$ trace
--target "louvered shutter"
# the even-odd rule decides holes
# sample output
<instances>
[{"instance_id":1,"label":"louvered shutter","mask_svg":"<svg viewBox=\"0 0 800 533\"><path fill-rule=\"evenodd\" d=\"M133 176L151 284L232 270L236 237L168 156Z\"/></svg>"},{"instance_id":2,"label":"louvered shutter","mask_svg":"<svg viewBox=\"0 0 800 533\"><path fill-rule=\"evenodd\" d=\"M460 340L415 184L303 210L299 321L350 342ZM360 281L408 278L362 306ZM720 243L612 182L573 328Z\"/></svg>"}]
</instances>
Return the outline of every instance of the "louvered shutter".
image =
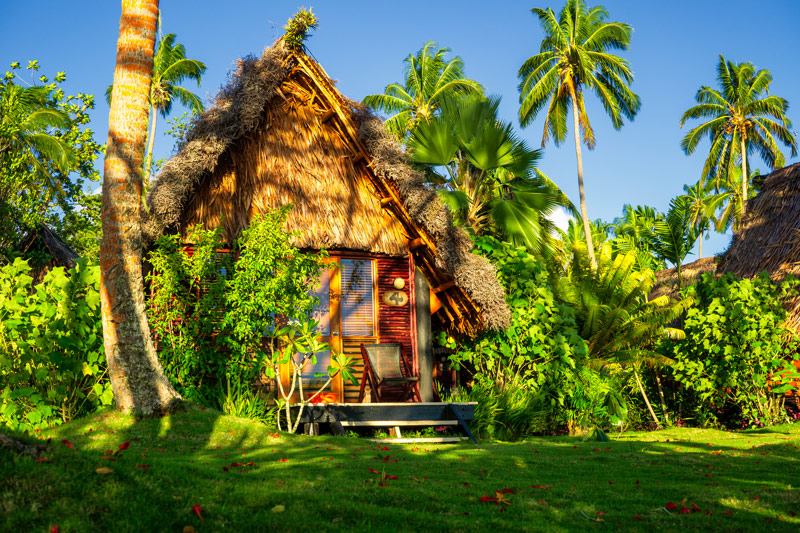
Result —
<instances>
[{"instance_id":1,"label":"louvered shutter","mask_svg":"<svg viewBox=\"0 0 800 533\"><path fill-rule=\"evenodd\" d=\"M373 336L375 331L374 316L373 283L373 266L371 260L342 259L340 264L341 280L341 311L342 335L366 337Z\"/></svg>"}]
</instances>

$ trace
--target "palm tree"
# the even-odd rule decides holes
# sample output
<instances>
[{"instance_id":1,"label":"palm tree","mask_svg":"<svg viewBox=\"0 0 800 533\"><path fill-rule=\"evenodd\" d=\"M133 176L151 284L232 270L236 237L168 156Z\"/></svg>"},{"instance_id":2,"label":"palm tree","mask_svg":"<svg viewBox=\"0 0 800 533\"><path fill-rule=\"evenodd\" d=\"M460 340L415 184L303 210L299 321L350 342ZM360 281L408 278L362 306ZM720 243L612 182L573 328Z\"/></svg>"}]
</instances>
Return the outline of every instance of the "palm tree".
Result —
<instances>
[{"instance_id":1,"label":"palm tree","mask_svg":"<svg viewBox=\"0 0 800 533\"><path fill-rule=\"evenodd\" d=\"M610 242L615 254L621 254L632 252L636 253L636 270L642 272L649 269L655 271L664 268L664 263L662 259L655 257L653 250L653 243L656 238L655 229L656 223L661 216L654 208L647 206L638 206L634 208L627 203L623 208L622 217L616 218L612 226L615 237Z\"/></svg>"},{"instance_id":2,"label":"palm tree","mask_svg":"<svg viewBox=\"0 0 800 533\"><path fill-rule=\"evenodd\" d=\"M51 168L66 174L71 170L76 159L76 155L72 147L52 131L67 129L71 123L70 115L50 104L52 88L47 86L36 86L24 87L8 81L0 83L0 161L13 157L15 161L12 166L21 164L33 171L34 175L42 176L50 182L50 190L63 192L61 183L55 180L51 174ZM4 164L4 168L10 168L12 162L8 160L8 166Z\"/></svg>"},{"instance_id":3,"label":"palm tree","mask_svg":"<svg viewBox=\"0 0 800 533\"><path fill-rule=\"evenodd\" d=\"M144 186L148 187L150 174L157 119L158 114L165 118L170 114L174 100L189 108L196 114L203 112L204 107L199 96L178 85L186 80L195 80L199 88L201 79L206 70L205 64L199 61L186 58L185 46L175 42L176 34L171 33L162 37L157 45L153 63L152 80L149 97L150 111L150 130L145 165ZM112 85L106 90L106 99L110 105Z\"/></svg>"},{"instance_id":4,"label":"palm tree","mask_svg":"<svg viewBox=\"0 0 800 533\"><path fill-rule=\"evenodd\" d=\"M688 223L696 229L699 233L699 242L698 259L702 258L702 246L703 238L708 232L711 222L715 220L715 214L718 208L728 196L726 193L712 194L713 189L713 185L710 181L705 184L701 181L692 186L684 185L684 190L686 194L682 196L689 202L689 214Z\"/></svg>"},{"instance_id":5,"label":"palm tree","mask_svg":"<svg viewBox=\"0 0 800 533\"><path fill-rule=\"evenodd\" d=\"M602 6L587 8L583 0L567 0L558 17L549 9L533 8L545 34L539 53L526 60L520 68L520 123L524 127L531 123L539 112L547 105L542 144L543 148L551 134L556 145L564 141L567 134L566 118L568 104L572 109L580 201L580 206L590 263L596 265L594 248L590 238L589 220L585 198L579 130L583 132L583 140L590 150L595 146L594 133L584 106L583 91L590 88L599 97L615 128L620 130L624 117L632 120L640 107L640 98L627 87L633 80L633 74L627 62L618 56L608 53L608 50L628 50L632 27L623 23L606 21L608 14Z\"/></svg>"},{"instance_id":6,"label":"palm tree","mask_svg":"<svg viewBox=\"0 0 800 533\"><path fill-rule=\"evenodd\" d=\"M491 233L496 229L517 244L524 245L534 252L542 253L550 227L543 219L557 204L569 203L565 196L543 175L535 172L534 165L541 153L537 150L529 150L523 141L517 139L509 124L503 124L497 118L499 98L486 99L479 96L468 96L460 98L446 97L439 101L441 112L426 122L422 122L411 132L408 142L410 160L424 168L428 181L436 187L458 222L467 226L477 235Z\"/></svg>"},{"instance_id":7,"label":"palm tree","mask_svg":"<svg viewBox=\"0 0 800 533\"><path fill-rule=\"evenodd\" d=\"M655 224L655 239L653 243L653 249L657 256L675 265L678 278L678 288L682 289L682 282L681 267L685 258L690 252L701 233L698 227L692 223L692 213L690 200L683 195L672 199L668 212L657 220Z\"/></svg>"},{"instance_id":8,"label":"palm tree","mask_svg":"<svg viewBox=\"0 0 800 533\"><path fill-rule=\"evenodd\" d=\"M652 300L648 299L654 282L653 271L638 272L635 267L636 261L635 252L619 254L612 259L608 245L601 247L596 268L592 267L582 246L574 248L575 258L569 273L558 281L556 289L560 297L574 308L580 336L587 341L592 366L599 367L618 365L624 369L631 369L643 398L655 422L661 424L651 406L641 382L638 370L643 364L662 365L672 361L652 349L654 342L662 337L683 338L683 331L668 327L692 302L688 298L680 302L672 301L666 295Z\"/></svg>"},{"instance_id":9,"label":"palm tree","mask_svg":"<svg viewBox=\"0 0 800 533\"><path fill-rule=\"evenodd\" d=\"M145 312L141 265L142 261L140 216L142 185L142 162L148 122L150 80L147 74L151 72L155 35L159 13L157 0L123 0L112 99L109 120L109 134L104 169L102 208L102 223L103 237L100 248L101 286L101 304L105 354L117 408L124 411L137 411L147 415L168 411L180 398L164 375L153 345Z\"/></svg>"},{"instance_id":10,"label":"palm tree","mask_svg":"<svg viewBox=\"0 0 800 533\"><path fill-rule=\"evenodd\" d=\"M391 115L385 122L386 129L401 141L405 140L409 132L422 122L429 122L436 114L442 99L449 95L483 95L483 88L479 83L464 77L464 63L458 55L448 61L444 57L451 49L438 47L437 43L429 40L415 55L411 54L405 59L404 84L395 83L388 85L383 94L365 96L363 103Z\"/></svg>"},{"instance_id":11,"label":"palm tree","mask_svg":"<svg viewBox=\"0 0 800 533\"><path fill-rule=\"evenodd\" d=\"M704 123L690 130L680 144L686 155L692 154L696 149L700 140L707 135L711 144L710 150L703 169L701 181L712 180L718 190L720 181L725 179L739 158L741 169L741 198L748 199L748 154L755 152L773 169L785 165L785 159L778 146L779 142L790 148L793 156L797 155L797 142L790 131L791 123L785 114L788 109L788 102L784 99L768 93L773 76L766 70L756 71L752 63L746 62L735 64L720 56L717 71L720 91L703 85L695 96L698 104L685 112L681 118L681 128L688 119L708 119ZM746 212L746 201L742 201L738 219L742 218Z\"/></svg>"}]
</instances>

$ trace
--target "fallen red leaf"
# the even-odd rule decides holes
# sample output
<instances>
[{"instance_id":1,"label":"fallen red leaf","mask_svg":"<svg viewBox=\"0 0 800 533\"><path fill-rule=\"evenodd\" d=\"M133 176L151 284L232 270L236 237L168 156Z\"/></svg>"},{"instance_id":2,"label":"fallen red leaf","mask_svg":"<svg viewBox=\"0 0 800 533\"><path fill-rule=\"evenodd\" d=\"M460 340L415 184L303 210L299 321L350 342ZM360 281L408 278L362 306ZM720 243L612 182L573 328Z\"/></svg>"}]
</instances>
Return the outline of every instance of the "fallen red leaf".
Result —
<instances>
[{"instance_id":1,"label":"fallen red leaf","mask_svg":"<svg viewBox=\"0 0 800 533\"><path fill-rule=\"evenodd\" d=\"M691 508L692 512L701 512L701 509L695 504L690 502L691 504Z\"/></svg>"},{"instance_id":2,"label":"fallen red leaf","mask_svg":"<svg viewBox=\"0 0 800 533\"><path fill-rule=\"evenodd\" d=\"M616 483L612 481L607 482L610 484L608 485L613 485Z\"/></svg>"},{"instance_id":3,"label":"fallen red leaf","mask_svg":"<svg viewBox=\"0 0 800 533\"><path fill-rule=\"evenodd\" d=\"M129 448L130 444L130 441L126 441L119 446L118 451L119 452L123 451Z\"/></svg>"},{"instance_id":4,"label":"fallen red leaf","mask_svg":"<svg viewBox=\"0 0 800 533\"><path fill-rule=\"evenodd\" d=\"M638 488L640 486L640 482L638 479L635 483L635 484Z\"/></svg>"},{"instance_id":5,"label":"fallen red leaf","mask_svg":"<svg viewBox=\"0 0 800 533\"><path fill-rule=\"evenodd\" d=\"M714 513L711 510L707 509L706 508L705 514L707 515L711 515Z\"/></svg>"},{"instance_id":6,"label":"fallen red leaf","mask_svg":"<svg viewBox=\"0 0 800 533\"><path fill-rule=\"evenodd\" d=\"M682 506L680 510L680 514L689 514L692 512L691 509L688 508L684 506Z\"/></svg>"},{"instance_id":7,"label":"fallen red leaf","mask_svg":"<svg viewBox=\"0 0 800 533\"><path fill-rule=\"evenodd\" d=\"M548 505L548 502L546 500L542 499L541 500L540 498L539 503L544 505Z\"/></svg>"},{"instance_id":8,"label":"fallen red leaf","mask_svg":"<svg viewBox=\"0 0 800 533\"><path fill-rule=\"evenodd\" d=\"M497 502L497 498L494 498L487 495L483 495L479 497L479 501L482 502Z\"/></svg>"},{"instance_id":9,"label":"fallen red leaf","mask_svg":"<svg viewBox=\"0 0 800 533\"><path fill-rule=\"evenodd\" d=\"M375 474L380 474L380 472L375 469L371 468L368 468L369 471Z\"/></svg>"},{"instance_id":10,"label":"fallen red leaf","mask_svg":"<svg viewBox=\"0 0 800 533\"><path fill-rule=\"evenodd\" d=\"M759 496L755 496L752 500L753 501L757 501L759 500Z\"/></svg>"},{"instance_id":11,"label":"fallen red leaf","mask_svg":"<svg viewBox=\"0 0 800 533\"><path fill-rule=\"evenodd\" d=\"M51 463L54 461L44 458L38 458L37 457L36 462L41 463Z\"/></svg>"},{"instance_id":12,"label":"fallen red leaf","mask_svg":"<svg viewBox=\"0 0 800 533\"><path fill-rule=\"evenodd\" d=\"M64 445L71 449L75 450L76 449L74 445L70 442L67 440L65 439L61 441Z\"/></svg>"},{"instance_id":13,"label":"fallen red leaf","mask_svg":"<svg viewBox=\"0 0 800 533\"><path fill-rule=\"evenodd\" d=\"M385 487L389 486L388 485L388 484L382 481L378 483L378 486Z\"/></svg>"},{"instance_id":14,"label":"fallen red leaf","mask_svg":"<svg viewBox=\"0 0 800 533\"><path fill-rule=\"evenodd\" d=\"M678 505L673 502L668 502L665 506L665 507L669 512L678 508Z\"/></svg>"},{"instance_id":15,"label":"fallen red leaf","mask_svg":"<svg viewBox=\"0 0 800 533\"><path fill-rule=\"evenodd\" d=\"M638 521L643 521L643 519L640 514L636 514L635 516L634 514L634 519Z\"/></svg>"},{"instance_id":16,"label":"fallen red leaf","mask_svg":"<svg viewBox=\"0 0 800 533\"><path fill-rule=\"evenodd\" d=\"M228 467L223 466L222 469L225 472L229 472L229 471Z\"/></svg>"},{"instance_id":17,"label":"fallen red leaf","mask_svg":"<svg viewBox=\"0 0 800 533\"><path fill-rule=\"evenodd\" d=\"M461 484L465 487L469 487L471 485L467 482L465 482Z\"/></svg>"},{"instance_id":18,"label":"fallen red leaf","mask_svg":"<svg viewBox=\"0 0 800 533\"><path fill-rule=\"evenodd\" d=\"M606 512L600 511L596 511L596 515L598 516L602 516L607 514Z\"/></svg>"},{"instance_id":19,"label":"fallen red leaf","mask_svg":"<svg viewBox=\"0 0 800 533\"><path fill-rule=\"evenodd\" d=\"M50 532L53 533L59 533L59 526L57 525L50 527Z\"/></svg>"},{"instance_id":20,"label":"fallen red leaf","mask_svg":"<svg viewBox=\"0 0 800 533\"><path fill-rule=\"evenodd\" d=\"M272 438L279 438L279 433L271 433L268 435Z\"/></svg>"},{"instance_id":21,"label":"fallen red leaf","mask_svg":"<svg viewBox=\"0 0 800 533\"><path fill-rule=\"evenodd\" d=\"M553 486L551 485L544 486L542 485L531 485L531 488L543 489L544 490L549 489Z\"/></svg>"},{"instance_id":22,"label":"fallen red leaf","mask_svg":"<svg viewBox=\"0 0 800 533\"><path fill-rule=\"evenodd\" d=\"M728 510L724 511L726 513L724 514L732 515L734 514L732 510Z\"/></svg>"},{"instance_id":23,"label":"fallen red leaf","mask_svg":"<svg viewBox=\"0 0 800 533\"><path fill-rule=\"evenodd\" d=\"M395 480L399 479L398 476L394 475L384 475L384 478L382 479L389 480Z\"/></svg>"},{"instance_id":24,"label":"fallen red leaf","mask_svg":"<svg viewBox=\"0 0 800 533\"><path fill-rule=\"evenodd\" d=\"M146 471L150 468L150 465L146 464L138 464L137 463L136 468L140 468Z\"/></svg>"},{"instance_id":25,"label":"fallen red leaf","mask_svg":"<svg viewBox=\"0 0 800 533\"><path fill-rule=\"evenodd\" d=\"M283 459L279 459L279 462L288 462L288 458L281 458Z\"/></svg>"},{"instance_id":26,"label":"fallen red leaf","mask_svg":"<svg viewBox=\"0 0 800 533\"><path fill-rule=\"evenodd\" d=\"M203 520L202 514L200 513L204 512L204 510L199 504L196 504L192 506L191 510L202 520Z\"/></svg>"}]
</instances>

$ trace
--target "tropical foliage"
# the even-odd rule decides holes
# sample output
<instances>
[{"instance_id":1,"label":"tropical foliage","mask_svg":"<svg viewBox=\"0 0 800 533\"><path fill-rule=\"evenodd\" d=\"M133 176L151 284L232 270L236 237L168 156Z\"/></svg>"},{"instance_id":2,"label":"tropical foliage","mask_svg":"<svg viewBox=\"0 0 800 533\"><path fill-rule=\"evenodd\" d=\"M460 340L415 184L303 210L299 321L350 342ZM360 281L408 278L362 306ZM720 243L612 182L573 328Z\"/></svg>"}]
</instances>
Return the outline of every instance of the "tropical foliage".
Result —
<instances>
[{"instance_id":1,"label":"tropical foliage","mask_svg":"<svg viewBox=\"0 0 800 533\"><path fill-rule=\"evenodd\" d=\"M757 153L766 164L773 169L785 165L785 158L779 147L779 143L791 149L791 156L797 155L797 141L790 130L792 122L785 116L789 105L786 100L768 92L773 78L768 70L756 70L751 62L735 63L727 60L720 55L717 70L719 90L704 86L699 89L695 97L698 104L685 112L681 118L681 127L689 119L706 120L688 132L681 142L682 149L688 154L693 154L703 137L708 137L711 146L702 173L702 183L710 179L718 190L720 182L726 180L738 161L741 169L741 198L747 199L749 168L747 160L750 154ZM740 202L741 210L736 216L740 220L746 211L746 202Z\"/></svg>"},{"instance_id":2,"label":"tropical foliage","mask_svg":"<svg viewBox=\"0 0 800 533\"><path fill-rule=\"evenodd\" d=\"M51 82L45 74L29 83L18 75L19 63L12 63L11 68L0 82L0 251L6 260L20 237L45 222L55 226L64 225L74 229L66 220L78 213L93 200L84 192L84 186L100 177L93 165L102 147L94 141L92 131L84 128L90 121L88 112L95 106L92 95L67 96L59 86L67 79L63 72L58 73ZM81 243L72 238L75 233L70 232L64 236L66 240L84 253L96 249L96 239L99 235L90 230L81 232L84 237ZM40 69L37 61L30 61L26 69L33 75Z\"/></svg>"},{"instance_id":3,"label":"tropical foliage","mask_svg":"<svg viewBox=\"0 0 800 533\"><path fill-rule=\"evenodd\" d=\"M594 247L590 237L589 220L583 184L583 165L578 131L583 132L583 142L592 150L595 145L595 136L584 103L584 89L592 90L599 98L615 129L621 129L624 117L632 121L640 106L639 97L628 87L633 81L633 74L627 61L608 52L629 49L631 27L625 23L607 21L608 14L602 6L588 8L582 0L568 0L557 17L551 9L532 8L532 12L537 16L545 36L538 54L527 59L519 69L520 108L519 113L520 123L524 127L530 124L542 109L547 107L542 142L543 147L551 136L557 146L567 138L566 116L570 105L573 116L573 127L578 170L580 206L589 257L592 265L596 264Z\"/></svg>"},{"instance_id":4,"label":"tropical foliage","mask_svg":"<svg viewBox=\"0 0 800 533\"><path fill-rule=\"evenodd\" d=\"M706 272L700 282L684 291L686 296L696 300L696 305L689 309L684 322L685 338L664 345L665 351L677 361L672 367L673 378L688 392L680 406L684 416L702 425L719 423L734 427L770 425L786 421L787 415L784 409L785 393L797 390L800 362L797 356L798 338L781 325L787 316L783 304L785 299L796 295L797 281L790 279L778 286L764 273L754 279L739 280L730 273L716 279Z\"/></svg>"},{"instance_id":5,"label":"tropical foliage","mask_svg":"<svg viewBox=\"0 0 800 533\"><path fill-rule=\"evenodd\" d=\"M5 426L17 431L36 430L54 426L92 412L98 407L110 405L114 397L107 378L100 317L99 268L86 260L79 260L76 267L67 273L62 266L49 271L41 283L33 286L28 263L18 258L0 269L0 428Z\"/></svg>"},{"instance_id":6,"label":"tropical foliage","mask_svg":"<svg viewBox=\"0 0 800 533\"><path fill-rule=\"evenodd\" d=\"M470 228L475 235L498 233L513 242L538 253L548 249L552 225L546 217L557 204L571 205L561 191L545 176L535 170L534 166L540 151L528 149L525 143L516 137L510 125L501 122L496 118L500 99L473 96L456 99L446 97L440 101L441 113L427 122L422 123L412 132L408 142L410 160L424 167L429 182L439 190L440 197L446 202L458 221Z\"/></svg>"},{"instance_id":7,"label":"tropical foliage","mask_svg":"<svg viewBox=\"0 0 800 533\"><path fill-rule=\"evenodd\" d=\"M484 88L478 83L465 77L463 60L458 56L446 60L450 49L445 47L441 48L433 41L429 41L415 54L411 54L405 59L404 82L390 84L385 89L384 94L370 95L364 98L363 103L390 115L385 122L386 128L399 140L405 140L409 132L413 131L419 124L429 122L436 116L442 100L447 97L469 95L482 95Z\"/></svg>"},{"instance_id":8,"label":"tropical foliage","mask_svg":"<svg viewBox=\"0 0 800 533\"><path fill-rule=\"evenodd\" d=\"M289 207L269 212L254 220L242 233L233 248L233 253L222 253L221 230L205 230L195 226L188 235L193 245L191 254L185 253L180 235L162 236L148 259L154 268L148 279L152 294L148 303L148 316L165 372L182 396L205 405L214 405L220 397L243 396L242 389L253 386L262 374L272 379L279 375L278 365L289 364L300 369L328 347L321 344L310 317L315 300L311 280L318 280L324 255L302 253L290 243L293 236L283 231ZM351 379L349 359L335 353L333 375L341 371L346 379ZM292 397L298 384L295 378L286 392L284 402ZM235 265L232 259L234 253L239 255ZM297 361L295 354L306 354Z\"/></svg>"},{"instance_id":9,"label":"tropical foliage","mask_svg":"<svg viewBox=\"0 0 800 533\"><path fill-rule=\"evenodd\" d=\"M581 418L584 414L573 411L573 396L579 371L588 357L586 344L579 334L572 309L557 299L550 285L547 269L542 261L522 247L515 247L491 237L481 237L476 240L476 249L495 263L513 313L512 324L507 330L486 332L473 341L460 340L444 335L439 340L457 351L449 360L471 372L473 392L469 398L482 400L479 415L481 433L499 438L515 437L535 431L543 431L566 423L566 417Z\"/></svg>"}]
</instances>

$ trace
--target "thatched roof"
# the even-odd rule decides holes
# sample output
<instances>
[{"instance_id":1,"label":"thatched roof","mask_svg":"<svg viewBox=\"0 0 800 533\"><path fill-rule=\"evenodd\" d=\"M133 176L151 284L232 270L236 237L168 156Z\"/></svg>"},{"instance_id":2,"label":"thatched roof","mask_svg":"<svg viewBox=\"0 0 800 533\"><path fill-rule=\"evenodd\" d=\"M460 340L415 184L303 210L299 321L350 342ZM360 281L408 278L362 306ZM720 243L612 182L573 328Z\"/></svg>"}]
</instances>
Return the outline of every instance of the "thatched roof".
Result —
<instances>
[{"instance_id":1,"label":"thatched roof","mask_svg":"<svg viewBox=\"0 0 800 533\"><path fill-rule=\"evenodd\" d=\"M715 273L717 268L717 259L714 257L706 257L681 266L681 287L685 288L699 281L702 274L708 272ZM679 289L677 271L676 267L659 271L655 274L656 280L650 294L651 299L667 294L671 296L675 296Z\"/></svg>"},{"instance_id":2,"label":"thatched roof","mask_svg":"<svg viewBox=\"0 0 800 533\"><path fill-rule=\"evenodd\" d=\"M790 274L800 278L800 163L773 171L765 177L764 184L756 197L748 201L748 210L739 230L735 234L728 250L716 258L705 258L682 267L683 287L695 282L704 271L720 274L731 272L742 278L751 278L766 270L774 281L780 281ZM669 292L674 294L677 286L676 271L672 268L656 273L657 282L650 296L654 297ZM790 315L786 325L800 333L800 296L786 303Z\"/></svg>"},{"instance_id":3,"label":"thatched roof","mask_svg":"<svg viewBox=\"0 0 800 533\"><path fill-rule=\"evenodd\" d=\"M493 264L471 253L472 241L462 230L453 226L451 215L434 191L425 187L422 175L410 167L396 142L386 132L380 120L363 107L344 98L321 67L303 52L288 50L281 39L258 58L251 57L241 60L228 85L222 88L213 107L197 119L177 155L167 162L148 196L149 213L143 223L144 240L149 243L166 231L185 231L190 224L221 225L231 242L257 212L294 202L286 230L301 232L296 243L299 247L358 250L402 256L410 250L437 293L451 326L464 333L507 327L511 316Z\"/></svg>"},{"instance_id":4,"label":"thatched roof","mask_svg":"<svg viewBox=\"0 0 800 533\"><path fill-rule=\"evenodd\" d=\"M39 242L53 259L53 266L62 266L68 269L76 267L76 260L81 257L70 247L65 243L45 224L41 224L37 230L29 232L22 240L16 248L23 255L28 254Z\"/></svg>"},{"instance_id":5,"label":"thatched roof","mask_svg":"<svg viewBox=\"0 0 800 533\"><path fill-rule=\"evenodd\" d=\"M800 278L800 162L774 171L767 176L758 195L749 201L747 206L748 210L739 230L735 233L730 247L722 256L719 269L721 273L732 272L741 277L753 277L766 270L774 281L782 281L788 274ZM787 325L800 333L800 295L786 302L789 313Z\"/></svg>"}]
</instances>

